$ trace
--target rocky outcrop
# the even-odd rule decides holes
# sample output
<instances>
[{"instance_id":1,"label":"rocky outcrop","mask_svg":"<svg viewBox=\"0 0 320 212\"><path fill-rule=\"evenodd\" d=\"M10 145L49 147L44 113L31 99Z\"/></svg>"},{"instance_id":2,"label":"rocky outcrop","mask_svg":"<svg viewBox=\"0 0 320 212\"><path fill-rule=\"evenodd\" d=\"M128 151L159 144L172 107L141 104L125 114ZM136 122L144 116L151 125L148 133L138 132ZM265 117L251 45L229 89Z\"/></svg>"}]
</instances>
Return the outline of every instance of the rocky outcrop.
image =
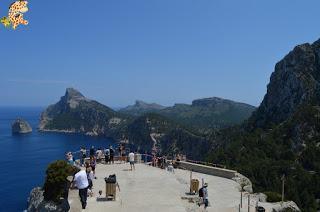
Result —
<instances>
[{"instance_id":1,"label":"rocky outcrop","mask_svg":"<svg viewBox=\"0 0 320 212\"><path fill-rule=\"evenodd\" d=\"M73 88L67 88L64 96L62 96L59 102L54 105L50 105L41 115L40 120L39 130L46 130L51 121L55 118L54 116L60 114L58 113L67 112L72 109L76 109L82 101L83 102L90 102L90 100L83 96L80 92Z\"/></svg>"},{"instance_id":2,"label":"rocky outcrop","mask_svg":"<svg viewBox=\"0 0 320 212\"><path fill-rule=\"evenodd\" d=\"M267 93L258 109L251 120L258 126L261 127L270 126L270 124L279 124L287 119L302 105L312 103L319 103L320 97L320 39L312 44L307 43L295 47L286 57L276 64L275 69L271 76L269 85L267 87Z\"/></svg>"},{"instance_id":3,"label":"rocky outcrop","mask_svg":"<svg viewBox=\"0 0 320 212\"><path fill-rule=\"evenodd\" d=\"M12 133L15 134L22 134L31 133L32 131L32 129L30 125L27 121L24 120L19 118L20 119L15 120L13 124L12 125Z\"/></svg>"},{"instance_id":4,"label":"rocky outcrop","mask_svg":"<svg viewBox=\"0 0 320 212\"><path fill-rule=\"evenodd\" d=\"M236 173L236 176L232 179L239 184L239 191L245 191L251 193L253 193L252 182L251 183L250 179L239 173Z\"/></svg>"},{"instance_id":5,"label":"rocky outcrop","mask_svg":"<svg viewBox=\"0 0 320 212\"><path fill-rule=\"evenodd\" d=\"M65 200L61 201L61 203L56 203L52 201L48 201L44 200L44 195L43 197L44 191L39 187L35 187L31 192L28 199L28 205L27 212L65 212L69 211L70 207L68 202Z\"/></svg>"},{"instance_id":6,"label":"rocky outcrop","mask_svg":"<svg viewBox=\"0 0 320 212\"><path fill-rule=\"evenodd\" d=\"M55 104L48 107L41 115L39 129L41 131L65 132L72 133L78 133L96 136L107 136L113 137L121 133L121 128L125 125L127 120L125 116L114 111L110 108L96 101L88 99L78 91L72 88L68 88L64 96L61 97L60 101Z\"/></svg>"},{"instance_id":7,"label":"rocky outcrop","mask_svg":"<svg viewBox=\"0 0 320 212\"><path fill-rule=\"evenodd\" d=\"M273 208L273 212L288 212L286 211L295 212L299 212L301 211L298 206L297 206L295 202L291 201L287 201L289 202L277 203L275 203Z\"/></svg>"},{"instance_id":8,"label":"rocky outcrop","mask_svg":"<svg viewBox=\"0 0 320 212\"><path fill-rule=\"evenodd\" d=\"M44 198L43 193L45 192L39 187L35 187L30 193L28 200L28 207L27 211L30 212L34 212L38 209L40 204L43 202Z\"/></svg>"}]
</instances>

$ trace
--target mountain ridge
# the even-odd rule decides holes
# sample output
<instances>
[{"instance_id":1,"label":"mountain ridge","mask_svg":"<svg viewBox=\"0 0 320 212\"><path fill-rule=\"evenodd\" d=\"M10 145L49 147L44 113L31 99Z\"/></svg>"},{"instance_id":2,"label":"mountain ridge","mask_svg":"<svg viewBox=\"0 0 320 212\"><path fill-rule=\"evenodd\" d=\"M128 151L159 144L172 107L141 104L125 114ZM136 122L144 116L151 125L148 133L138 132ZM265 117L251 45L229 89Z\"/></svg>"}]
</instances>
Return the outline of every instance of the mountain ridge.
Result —
<instances>
[{"instance_id":1,"label":"mountain ridge","mask_svg":"<svg viewBox=\"0 0 320 212\"><path fill-rule=\"evenodd\" d=\"M168 118L176 120L182 124L195 128L206 129L214 128L217 129L228 127L241 123L250 117L252 113L256 108L248 104L234 101L217 97L211 97L207 98L204 98L193 100L191 105L189 104L176 104L172 107L168 107L162 110L156 112Z\"/></svg>"},{"instance_id":2,"label":"mountain ridge","mask_svg":"<svg viewBox=\"0 0 320 212\"><path fill-rule=\"evenodd\" d=\"M143 115L149 113L156 113L166 117L181 124L189 127L201 129L218 128L222 128L238 124L249 118L251 114L256 108L248 104L234 101L217 97L211 97L198 99L193 100L191 104L177 103L172 106L165 107L154 103L146 103L141 101L132 106L130 106L118 111L123 113L135 116Z\"/></svg>"}]
</instances>

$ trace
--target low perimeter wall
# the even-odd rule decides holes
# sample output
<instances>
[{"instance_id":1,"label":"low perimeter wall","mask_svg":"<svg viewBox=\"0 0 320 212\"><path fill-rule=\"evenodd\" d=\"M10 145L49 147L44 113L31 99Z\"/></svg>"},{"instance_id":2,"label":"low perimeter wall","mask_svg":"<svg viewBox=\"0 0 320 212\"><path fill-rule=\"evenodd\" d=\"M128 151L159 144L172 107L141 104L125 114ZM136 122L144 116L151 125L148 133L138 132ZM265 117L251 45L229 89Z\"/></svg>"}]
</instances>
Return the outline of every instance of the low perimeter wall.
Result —
<instances>
[{"instance_id":1,"label":"low perimeter wall","mask_svg":"<svg viewBox=\"0 0 320 212\"><path fill-rule=\"evenodd\" d=\"M233 170L231 170L220 168L213 167L204 165L187 162L181 161L179 161L179 163L178 167L184 169L186 169L192 171L210 175L226 178L231 179L235 177L237 172Z\"/></svg>"}]
</instances>

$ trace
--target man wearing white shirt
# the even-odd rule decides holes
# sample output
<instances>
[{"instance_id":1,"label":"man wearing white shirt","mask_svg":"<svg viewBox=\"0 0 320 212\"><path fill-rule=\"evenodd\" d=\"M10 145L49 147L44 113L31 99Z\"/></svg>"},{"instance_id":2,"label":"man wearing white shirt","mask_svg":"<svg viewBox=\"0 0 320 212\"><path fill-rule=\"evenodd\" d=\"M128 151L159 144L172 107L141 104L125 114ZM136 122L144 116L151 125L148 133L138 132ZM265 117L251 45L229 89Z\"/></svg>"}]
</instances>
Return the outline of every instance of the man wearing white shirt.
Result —
<instances>
[{"instance_id":1,"label":"man wearing white shirt","mask_svg":"<svg viewBox=\"0 0 320 212\"><path fill-rule=\"evenodd\" d=\"M89 184L88 181L87 175L85 170L81 170L75 174L74 181L75 184L79 190L79 194L81 203L82 205L82 209L85 209L87 204L87 192Z\"/></svg>"},{"instance_id":2,"label":"man wearing white shirt","mask_svg":"<svg viewBox=\"0 0 320 212\"><path fill-rule=\"evenodd\" d=\"M134 162L135 160L134 161L135 156L133 152L130 152L129 155L129 161L131 169L132 170L130 171L135 170Z\"/></svg>"}]
</instances>

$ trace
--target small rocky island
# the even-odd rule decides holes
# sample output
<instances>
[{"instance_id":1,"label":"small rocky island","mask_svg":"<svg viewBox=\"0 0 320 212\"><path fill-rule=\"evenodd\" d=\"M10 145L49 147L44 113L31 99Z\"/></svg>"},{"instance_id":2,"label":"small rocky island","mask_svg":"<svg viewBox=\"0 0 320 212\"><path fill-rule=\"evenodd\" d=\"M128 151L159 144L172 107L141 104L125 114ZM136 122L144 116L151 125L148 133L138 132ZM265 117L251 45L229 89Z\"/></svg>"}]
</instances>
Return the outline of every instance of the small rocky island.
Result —
<instances>
[{"instance_id":1,"label":"small rocky island","mask_svg":"<svg viewBox=\"0 0 320 212\"><path fill-rule=\"evenodd\" d=\"M32 131L32 129L29 123L26 121L20 118L16 119L12 125L12 133L15 134L22 134L31 133Z\"/></svg>"}]
</instances>

